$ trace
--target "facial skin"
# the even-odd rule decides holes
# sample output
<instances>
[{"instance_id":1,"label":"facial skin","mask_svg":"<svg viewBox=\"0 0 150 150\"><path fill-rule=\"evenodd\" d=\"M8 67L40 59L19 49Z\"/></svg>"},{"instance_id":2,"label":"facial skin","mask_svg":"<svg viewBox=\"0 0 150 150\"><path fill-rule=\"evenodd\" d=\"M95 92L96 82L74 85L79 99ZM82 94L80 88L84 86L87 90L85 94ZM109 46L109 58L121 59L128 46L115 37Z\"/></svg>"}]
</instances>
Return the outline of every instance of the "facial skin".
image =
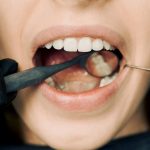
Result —
<instances>
[{"instance_id":1,"label":"facial skin","mask_svg":"<svg viewBox=\"0 0 150 150\"><path fill-rule=\"evenodd\" d=\"M32 46L33 38L40 32L50 27L61 26L89 26L100 25L105 26L121 35L124 41L126 47L124 56L128 62L139 66L150 67L150 33L150 16L150 1L146 0L96 0L75 0L77 1L61 0L0 0L0 52L0 59L8 57L15 59L19 64L19 70L21 71L33 67L32 60ZM24 141L28 143L48 145L56 149L71 150L77 149L80 150L94 149L102 146L114 138L147 130L148 126L145 119L143 107L144 97L149 87L150 75L148 72L130 69L128 68L128 72L123 83L115 95L110 98L113 102L110 105L109 109L93 113L71 113L57 108L50 104L41 93L40 89L34 87L25 89L19 92L17 97L13 104L18 113L25 124L23 131Z\"/></svg>"}]
</instances>

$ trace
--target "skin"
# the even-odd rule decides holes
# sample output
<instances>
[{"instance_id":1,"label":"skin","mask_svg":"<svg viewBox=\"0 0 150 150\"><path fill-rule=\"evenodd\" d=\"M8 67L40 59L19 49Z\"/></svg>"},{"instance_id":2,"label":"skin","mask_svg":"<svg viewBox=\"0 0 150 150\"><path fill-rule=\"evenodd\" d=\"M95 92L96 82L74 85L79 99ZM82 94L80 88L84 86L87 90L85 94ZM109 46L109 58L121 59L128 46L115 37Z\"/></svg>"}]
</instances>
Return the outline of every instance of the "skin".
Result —
<instances>
[{"instance_id":1,"label":"skin","mask_svg":"<svg viewBox=\"0 0 150 150\"><path fill-rule=\"evenodd\" d=\"M104 25L114 30L121 35L125 42L126 49L125 56L128 62L138 66L150 67L150 33L150 16L150 1L146 0L91 0L78 0L74 1L64 0L14 0L0 0L0 52L0 59L8 57L15 59L19 64L19 70L23 70L33 67L31 53L31 40L38 32L51 26L62 25L82 26L99 25ZM21 124L22 128L22 136L26 144L27 143L48 145L56 149L71 150L77 149L80 150L94 149L102 146L112 139L148 130L148 126L144 111L144 97L149 87L150 75L148 72L129 69L128 75L126 78L126 83L122 85L116 96L110 99L115 99L115 103L111 104L109 111L103 111L100 113L84 115L86 114L71 114L54 108L46 102L40 91L35 88L28 88L19 92L17 97L13 103L16 110L24 123Z\"/></svg>"}]
</instances>

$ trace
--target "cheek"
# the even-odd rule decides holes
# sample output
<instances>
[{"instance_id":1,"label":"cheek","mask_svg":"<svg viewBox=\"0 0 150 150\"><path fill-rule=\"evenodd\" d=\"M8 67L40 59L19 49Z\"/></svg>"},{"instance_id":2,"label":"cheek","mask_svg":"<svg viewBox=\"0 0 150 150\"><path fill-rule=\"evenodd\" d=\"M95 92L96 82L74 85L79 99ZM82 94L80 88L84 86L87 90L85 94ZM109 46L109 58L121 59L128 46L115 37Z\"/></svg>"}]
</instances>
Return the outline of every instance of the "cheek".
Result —
<instances>
[{"instance_id":1,"label":"cheek","mask_svg":"<svg viewBox=\"0 0 150 150\"><path fill-rule=\"evenodd\" d=\"M137 66L142 67L150 68L150 58L149 60L150 52L150 48L145 48L141 47L143 48L137 47L139 48L134 48L130 50L129 48L130 53L130 57L128 57L127 62L129 64Z\"/></svg>"}]
</instances>

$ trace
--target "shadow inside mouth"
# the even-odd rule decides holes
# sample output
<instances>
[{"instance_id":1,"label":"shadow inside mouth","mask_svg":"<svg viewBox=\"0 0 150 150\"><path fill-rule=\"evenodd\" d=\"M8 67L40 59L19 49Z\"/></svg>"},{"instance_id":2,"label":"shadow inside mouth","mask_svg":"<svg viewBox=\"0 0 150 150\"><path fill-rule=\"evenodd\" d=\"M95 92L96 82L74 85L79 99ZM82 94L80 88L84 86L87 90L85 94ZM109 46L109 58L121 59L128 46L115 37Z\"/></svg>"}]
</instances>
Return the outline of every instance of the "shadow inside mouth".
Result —
<instances>
[{"instance_id":1,"label":"shadow inside mouth","mask_svg":"<svg viewBox=\"0 0 150 150\"><path fill-rule=\"evenodd\" d=\"M97 77L90 74L85 69L80 67L79 65L75 65L56 74L52 76L45 80L46 83L50 86L57 89L58 90L65 91L63 92L79 93L91 90L105 86L111 83L116 77L120 69L120 65L122 60L122 54L118 51L120 50L115 50L111 52L108 53L112 53L115 54L116 57L117 55L118 63L113 72L109 75L105 77ZM33 62L35 66L46 66L63 63L64 62L72 59L77 56L81 54L81 52L67 52L62 49L63 50L57 50L52 47L50 50L49 50L45 48L39 48L36 52L33 58ZM106 50L102 50L101 52L97 52L100 53L106 53Z\"/></svg>"}]
</instances>

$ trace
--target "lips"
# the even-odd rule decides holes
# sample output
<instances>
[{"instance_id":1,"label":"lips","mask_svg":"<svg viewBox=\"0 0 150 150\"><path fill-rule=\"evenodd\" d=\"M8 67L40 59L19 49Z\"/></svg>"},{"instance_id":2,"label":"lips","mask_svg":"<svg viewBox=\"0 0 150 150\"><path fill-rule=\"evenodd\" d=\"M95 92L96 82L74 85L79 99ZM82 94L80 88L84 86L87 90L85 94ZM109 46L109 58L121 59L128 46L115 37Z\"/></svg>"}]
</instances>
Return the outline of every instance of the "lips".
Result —
<instances>
[{"instance_id":1,"label":"lips","mask_svg":"<svg viewBox=\"0 0 150 150\"><path fill-rule=\"evenodd\" d=\"M82 112L87 112L92 111L98 109L103 106L108 104L112 97L117 91L124 79L127 73L127 70L122 67L121 67L116 79L111 83L101 88L97 87L81 92L77 92L77 93L71 91L69 92L62 91L50 86L45 82L37 86L41 92L44 97L51 103L58 107L59 108L69 111ZM119 49L122 54L125 54L123 39L116 33L105 27L101 27L97 26L93 27L64 27L60 26L62 27L53 27L43 31L38 34L33 41L33 57L37 51L38 48L56 39L67 37L86 37L86 36L94 38L100 38L107 41L112 45ZM124 65L125 61L124 57L120 66Z\"/></svg>"}]
</instances>

